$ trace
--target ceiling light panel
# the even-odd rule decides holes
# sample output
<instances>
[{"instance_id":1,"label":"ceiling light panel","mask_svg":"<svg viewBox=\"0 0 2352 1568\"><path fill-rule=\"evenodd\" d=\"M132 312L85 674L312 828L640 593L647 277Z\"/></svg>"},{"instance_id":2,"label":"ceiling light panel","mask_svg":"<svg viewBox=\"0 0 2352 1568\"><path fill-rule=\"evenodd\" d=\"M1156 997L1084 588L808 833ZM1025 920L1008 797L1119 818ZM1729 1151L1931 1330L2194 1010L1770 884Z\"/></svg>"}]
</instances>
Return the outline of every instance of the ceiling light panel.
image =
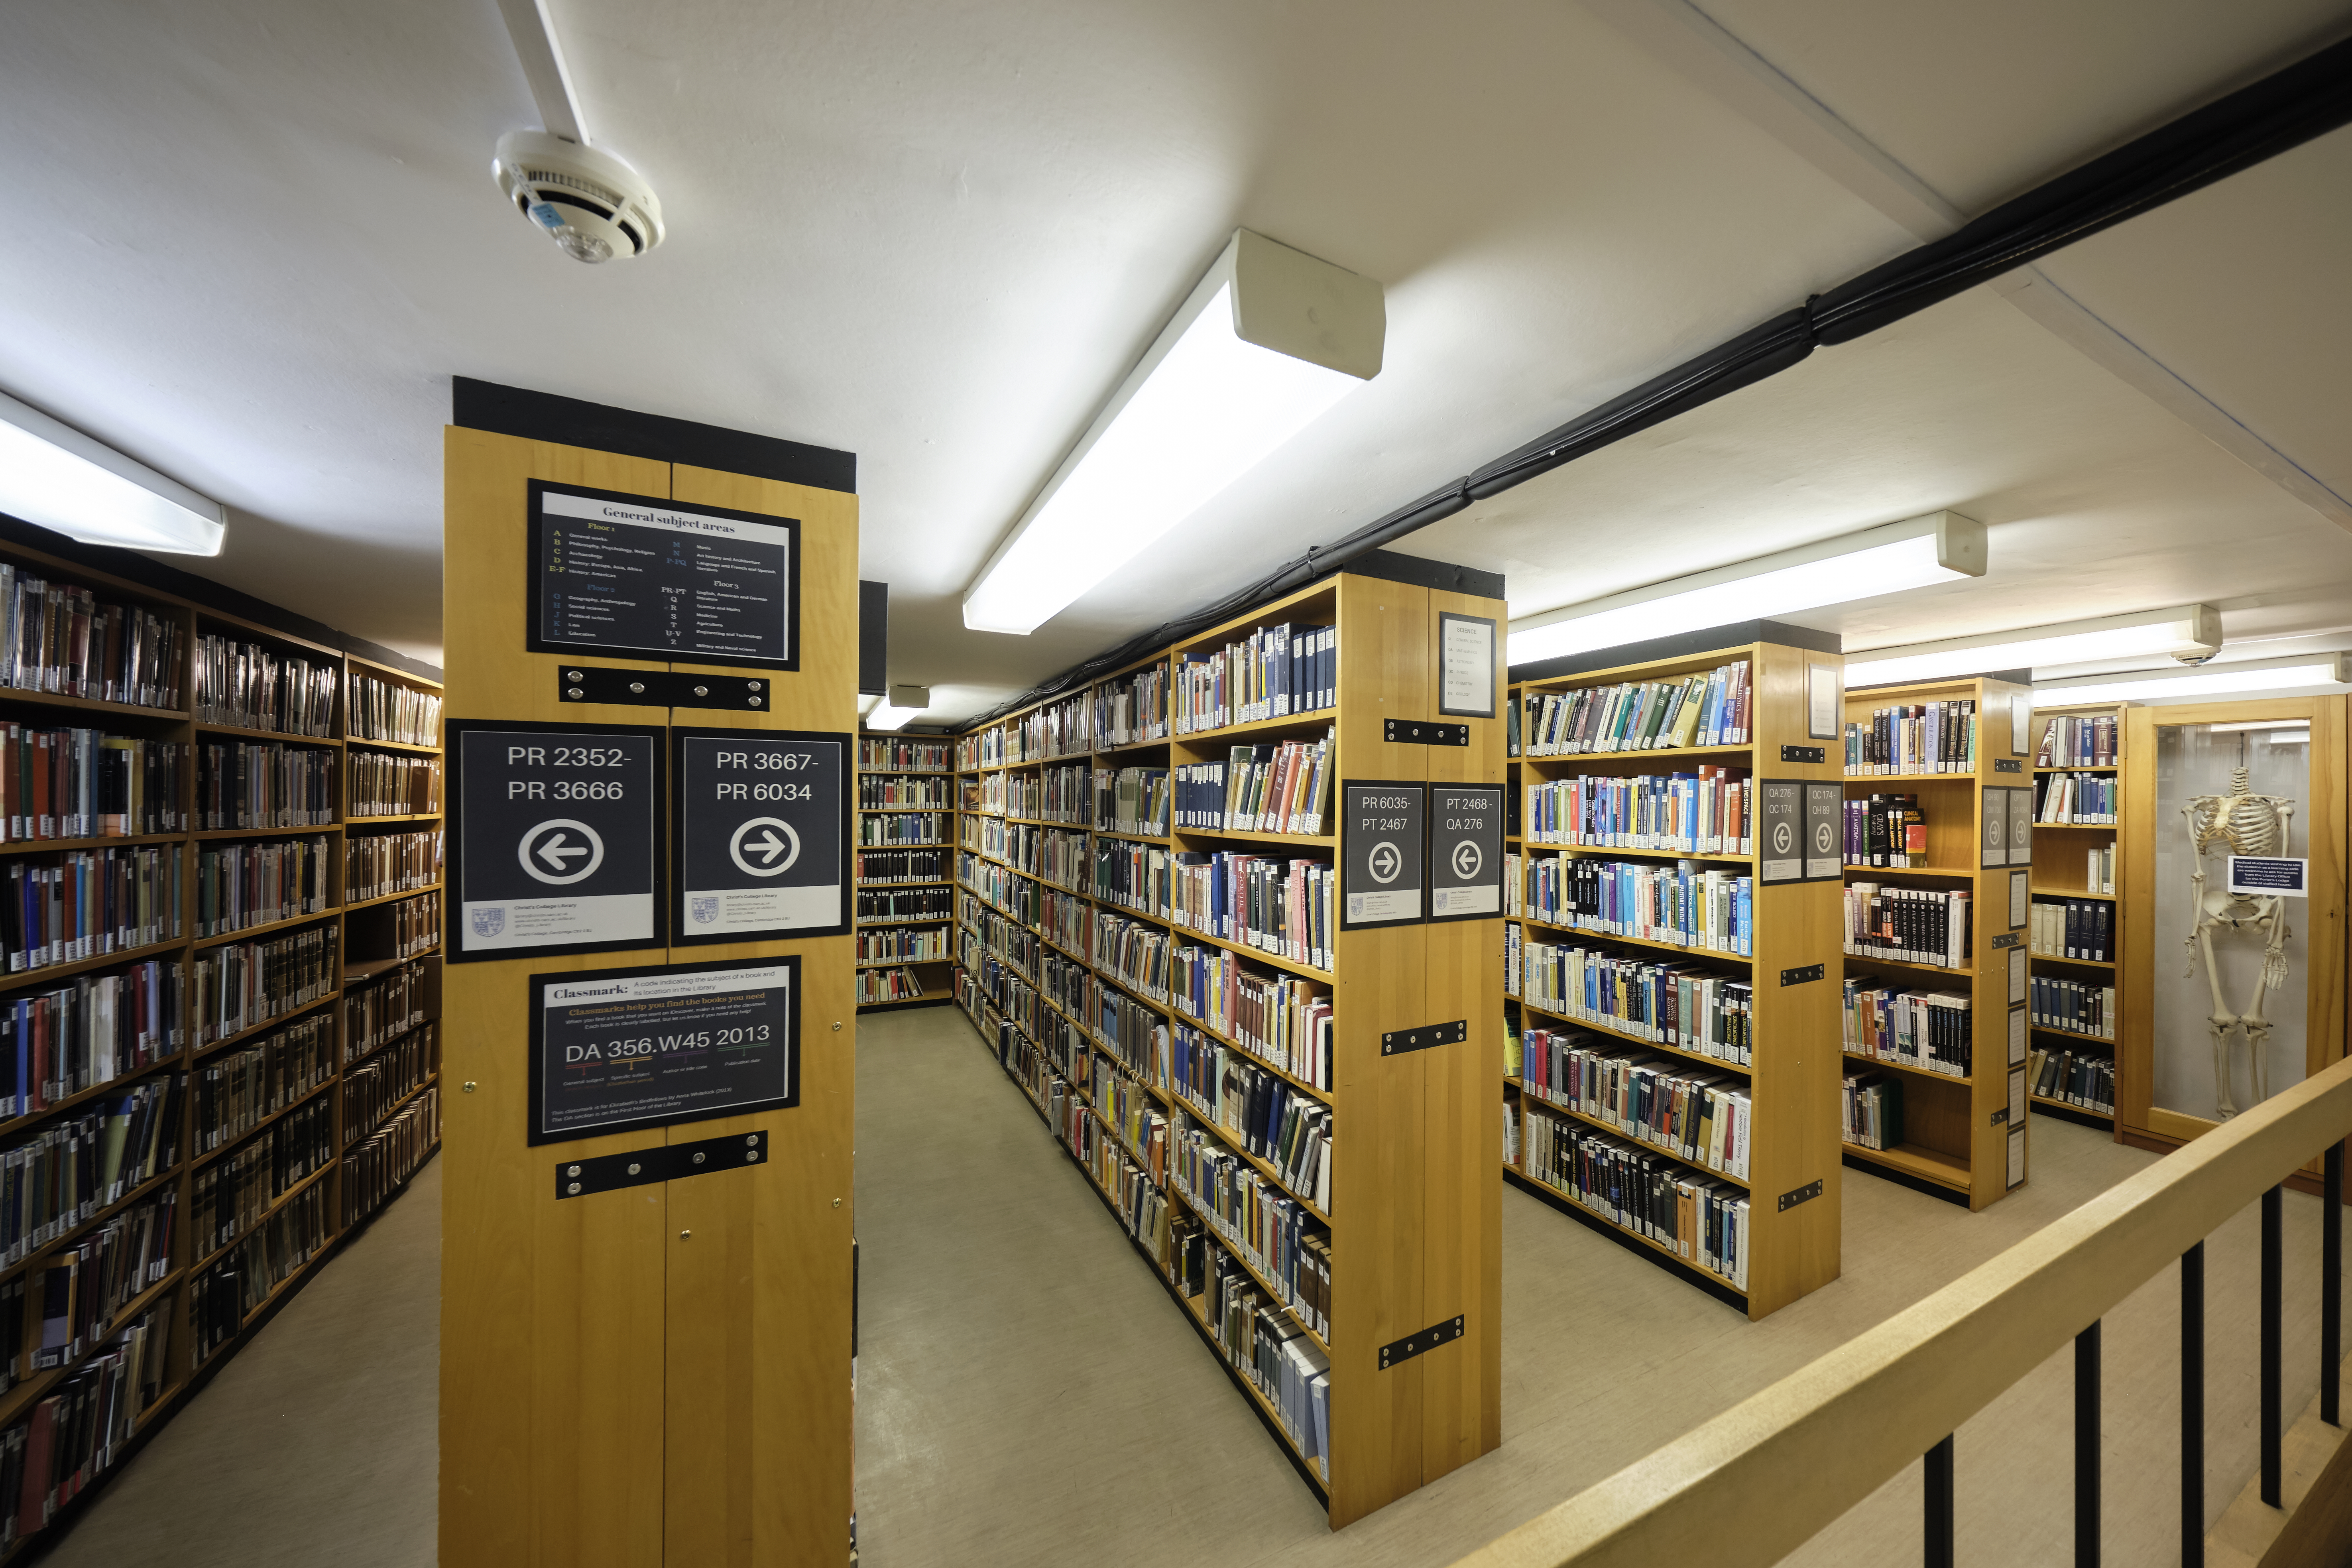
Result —
<instances>
[{"instance_id":1,"label":"ceiling light panel","mask_svg":"<svg viewBox=\"0 0 2352 1568\"><path fill-rule=\"evenodd\" d=\"M887 696L866 714L863 723L866 729L876 731L895 731L902 729L929 708L930 693L928 688L910 685L890 686Z\"/></svg>"},{"instance_id":2,"label":"ceiling light panel","mask_svg":"<svg viewBox=\"0 0 2352 1568\"><path fill-rule=\"evenodd\" d=\"M0 511L83 542L167 552L213 555L218 553L225 532L225 508L26 405L0 395Z\"/></svg>"},{"instance_id":3,"label":"ceiling light panel","mask_svg":"<svg viewBox=\"0 0 2352 1568\"><path fill-rule=\"evenodd\" d=\"M1507 658L1513 666L1748 620L1780 616L1984 574L1987 558L1984 525L1957 513L1941 511L1517 620L1511 624Z\"/></svg>"},{"instance_id":4,"label":"ceiling light panel","mask_svg":"<svg viewBox=\"0 0 2352 1568\"><path fill-rule=\"evenodd\" d=\"M974 628L1026 636L1192 514L1381 369L1385 310L1380 284L1244 230L1227 247L981 572L963 599L963 624Z\"/></svg>"},{"instance_id":5,"label":"ceiling light panel","mask_svg":"<svg viewBox=\"0 0 2352 1568\"><path fill-rule=\"evenodd\" d=\"M2221 616L2211 605L2191 605L1871 650L1849 656L1844 675L1848 689L1940 679L2027 668L2040 669L2105 659L2209 655L2219 650L2222 641Z\"/></svg>"},{"instance_id":6,"label":"ceiling light panel","mask_svg":"<svg viewBox=\"0 0 2352 1568\"><path fill-rule=\"evenodd\" d=\"M2352 655L2338 653L2323 657L2243 662L2214 666L2178 673L2159 672L2035 686L2033 700L2037 708L2074 707L2126 701L2161 701L2343 684L2352 679Z\"/></svg>"}]
</instances>

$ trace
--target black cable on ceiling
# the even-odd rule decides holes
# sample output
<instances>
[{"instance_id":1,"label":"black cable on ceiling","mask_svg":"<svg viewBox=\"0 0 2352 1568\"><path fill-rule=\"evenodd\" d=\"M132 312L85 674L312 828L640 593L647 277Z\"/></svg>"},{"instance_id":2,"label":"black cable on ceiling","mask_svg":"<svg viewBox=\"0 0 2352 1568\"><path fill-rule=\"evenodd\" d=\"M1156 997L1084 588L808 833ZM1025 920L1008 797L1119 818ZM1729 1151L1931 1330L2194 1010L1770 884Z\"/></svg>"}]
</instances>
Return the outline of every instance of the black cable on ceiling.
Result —
<instances>
[{"instance_id":1,"label":"black cable on ceiling","mask_svg":"<svg viewBox=\"0 0 2352 1568\"><path fill-rule=\"evenodd\" d=\"M1182 617L1162 624L965 722L978 724L1072 689L1339 570L1349 561L1560 466L1790 368L1822 345L1847 342L2352 122L2352 39L2346 39L2164 125L1985 213L1946 237L1922 245L1684 363L1446 485Z\"/></svg>"}]
</instances>

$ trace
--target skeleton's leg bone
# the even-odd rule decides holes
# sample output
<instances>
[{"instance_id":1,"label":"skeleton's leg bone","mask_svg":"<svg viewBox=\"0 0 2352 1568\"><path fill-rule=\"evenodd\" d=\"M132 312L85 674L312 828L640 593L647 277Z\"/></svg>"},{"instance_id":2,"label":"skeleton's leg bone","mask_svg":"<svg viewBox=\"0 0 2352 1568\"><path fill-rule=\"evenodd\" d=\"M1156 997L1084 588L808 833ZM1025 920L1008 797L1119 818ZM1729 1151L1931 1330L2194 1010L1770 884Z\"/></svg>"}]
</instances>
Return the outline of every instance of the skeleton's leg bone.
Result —
<instances>
[{"instance_id":1,"label":"skeleton's leg bone","mask_svg":"<svg viewBox=\"0 0 2352 1568\"><path fill-rule=\"evenodd\" d=\"M2268 1098L2268 1041L2273 1026L2265 1016L2263 1008L2266 992L2273 984L2267 963L2256 977L2247 1009L2241 1019L2251 1055L2250 1065L2255 1101L2259 1103ZM2284 926L2282 916L2277 923Z\"/></svg>"},{"instance_id":2,"label":"skeleton's leg bone","mask_svg":"<svg viewBox=\"0 0 2352 1568\"><path fill-rule=\"evenodd\" d=\"M2214 1007L2208 1018L2214 1048L2217 1114L2221 1120L2231 1119L2238 1110L2231 1095L2229 1044L2231 1032L2239 1021L2224 1005L2211 940L2212 920L2200 914L2195 936L2200 946Z\"/></svg>"}]
</instances>

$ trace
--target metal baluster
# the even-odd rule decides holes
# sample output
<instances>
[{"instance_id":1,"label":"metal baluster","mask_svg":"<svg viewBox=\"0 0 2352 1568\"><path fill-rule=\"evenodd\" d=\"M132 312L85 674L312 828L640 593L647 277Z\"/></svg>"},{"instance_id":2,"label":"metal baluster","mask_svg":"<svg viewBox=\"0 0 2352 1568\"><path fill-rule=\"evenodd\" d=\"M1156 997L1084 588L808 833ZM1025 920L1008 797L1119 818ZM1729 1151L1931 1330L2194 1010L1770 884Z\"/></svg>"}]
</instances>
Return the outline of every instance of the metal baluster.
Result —
<instances>
[{"instance_id":1,"label":"metal baluster","mask_svg":"<svg viewBox=\"0 0 2352 1568\"><path fill-rule=\"evenodd\" d=\"M1925 1568L1956 1568L1954 1515L1953 1437L1948 1436L1928 1450L1925 1458Z\"/></svg>"},{"instance_id":2,"label":"metal baluster","mask_svg":"<svg viewBox=\"0 0 2352 1568\"><path fill-rule=\"evenodd\" d=\"M2204 1449L2204 1259L2202 1241L2185 1252L2181 1259L2181 1557L2182 1568L2203 1568Z\"/></svg>"},{"instance_id":3,"label":"metal baluster","mask_svg":"<svg viewBox=\"0 0 2352 1568\"><path fill-rule=\"evenodd\" d=\"M2324 1158L2323 1190L2323 1258L2320 1394L2322 1420L2328 1425L2339 1426L2339 1387L2341 1379L2342 1220L2345 1145L2341 1142L2326 1150Z\"/></svg>"},{"instance_id":4,"label":"metal baluster","mask_svg":"<svg viewBox=\"0 0 2352 1568\"><path fill-rule=\"evenodd\" d=\"M2263 1502L2273 1508L2282 1507L2282 1396L2281 1392L2283 1325L2283 1186L2273 1186L2263 1194L2261 1215L2261 1491Z\"/></svg>"},{"instance_id":5,"label":"metal baluster","mask_svg":"<svg viewBox=\"0 0 2352 1568\"><path fill-rule=\"evenodd\" d=\"M2075 1337L2075 1562L2078 1568L2096 1568L2100 1559L2100 1403L2101 1392L2100 1343L2101 1323L2095 1321Z\"/></svg>"}]
</instances>

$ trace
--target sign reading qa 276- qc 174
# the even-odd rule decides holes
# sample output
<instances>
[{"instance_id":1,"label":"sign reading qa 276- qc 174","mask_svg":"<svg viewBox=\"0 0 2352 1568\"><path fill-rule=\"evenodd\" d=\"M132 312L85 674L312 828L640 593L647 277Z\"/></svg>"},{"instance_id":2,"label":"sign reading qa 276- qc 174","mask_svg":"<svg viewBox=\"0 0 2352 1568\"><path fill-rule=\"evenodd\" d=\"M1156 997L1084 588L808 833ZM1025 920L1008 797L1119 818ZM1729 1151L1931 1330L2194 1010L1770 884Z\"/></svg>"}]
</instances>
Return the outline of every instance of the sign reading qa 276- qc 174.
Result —
<instances>
[{"instance_id":1,"label":"sign reading qa 276- qc 174","mask_svg":"<svg viewBox=\"0 0 2352 1568\"><path fill-rule=\"evenodd\" d=\"M851 930L849 879L850 736L837 733L673 729L677 907L671 927L678 943L709 942L842 934Z\"/></svg>"},{"instance_id":2,"label":"sign reading qa 276- qc 174","mask_svg":"<svg viewBox=\"0 0 2352 1568\"><path fill-rule=\"evenodd\" d=\"M449 869L457 905L448 955L455 962L655 946L662 942L658 897L662 730L653 727L453 720L446 725L452 815Z\"/></svg>"}]
</instances>

